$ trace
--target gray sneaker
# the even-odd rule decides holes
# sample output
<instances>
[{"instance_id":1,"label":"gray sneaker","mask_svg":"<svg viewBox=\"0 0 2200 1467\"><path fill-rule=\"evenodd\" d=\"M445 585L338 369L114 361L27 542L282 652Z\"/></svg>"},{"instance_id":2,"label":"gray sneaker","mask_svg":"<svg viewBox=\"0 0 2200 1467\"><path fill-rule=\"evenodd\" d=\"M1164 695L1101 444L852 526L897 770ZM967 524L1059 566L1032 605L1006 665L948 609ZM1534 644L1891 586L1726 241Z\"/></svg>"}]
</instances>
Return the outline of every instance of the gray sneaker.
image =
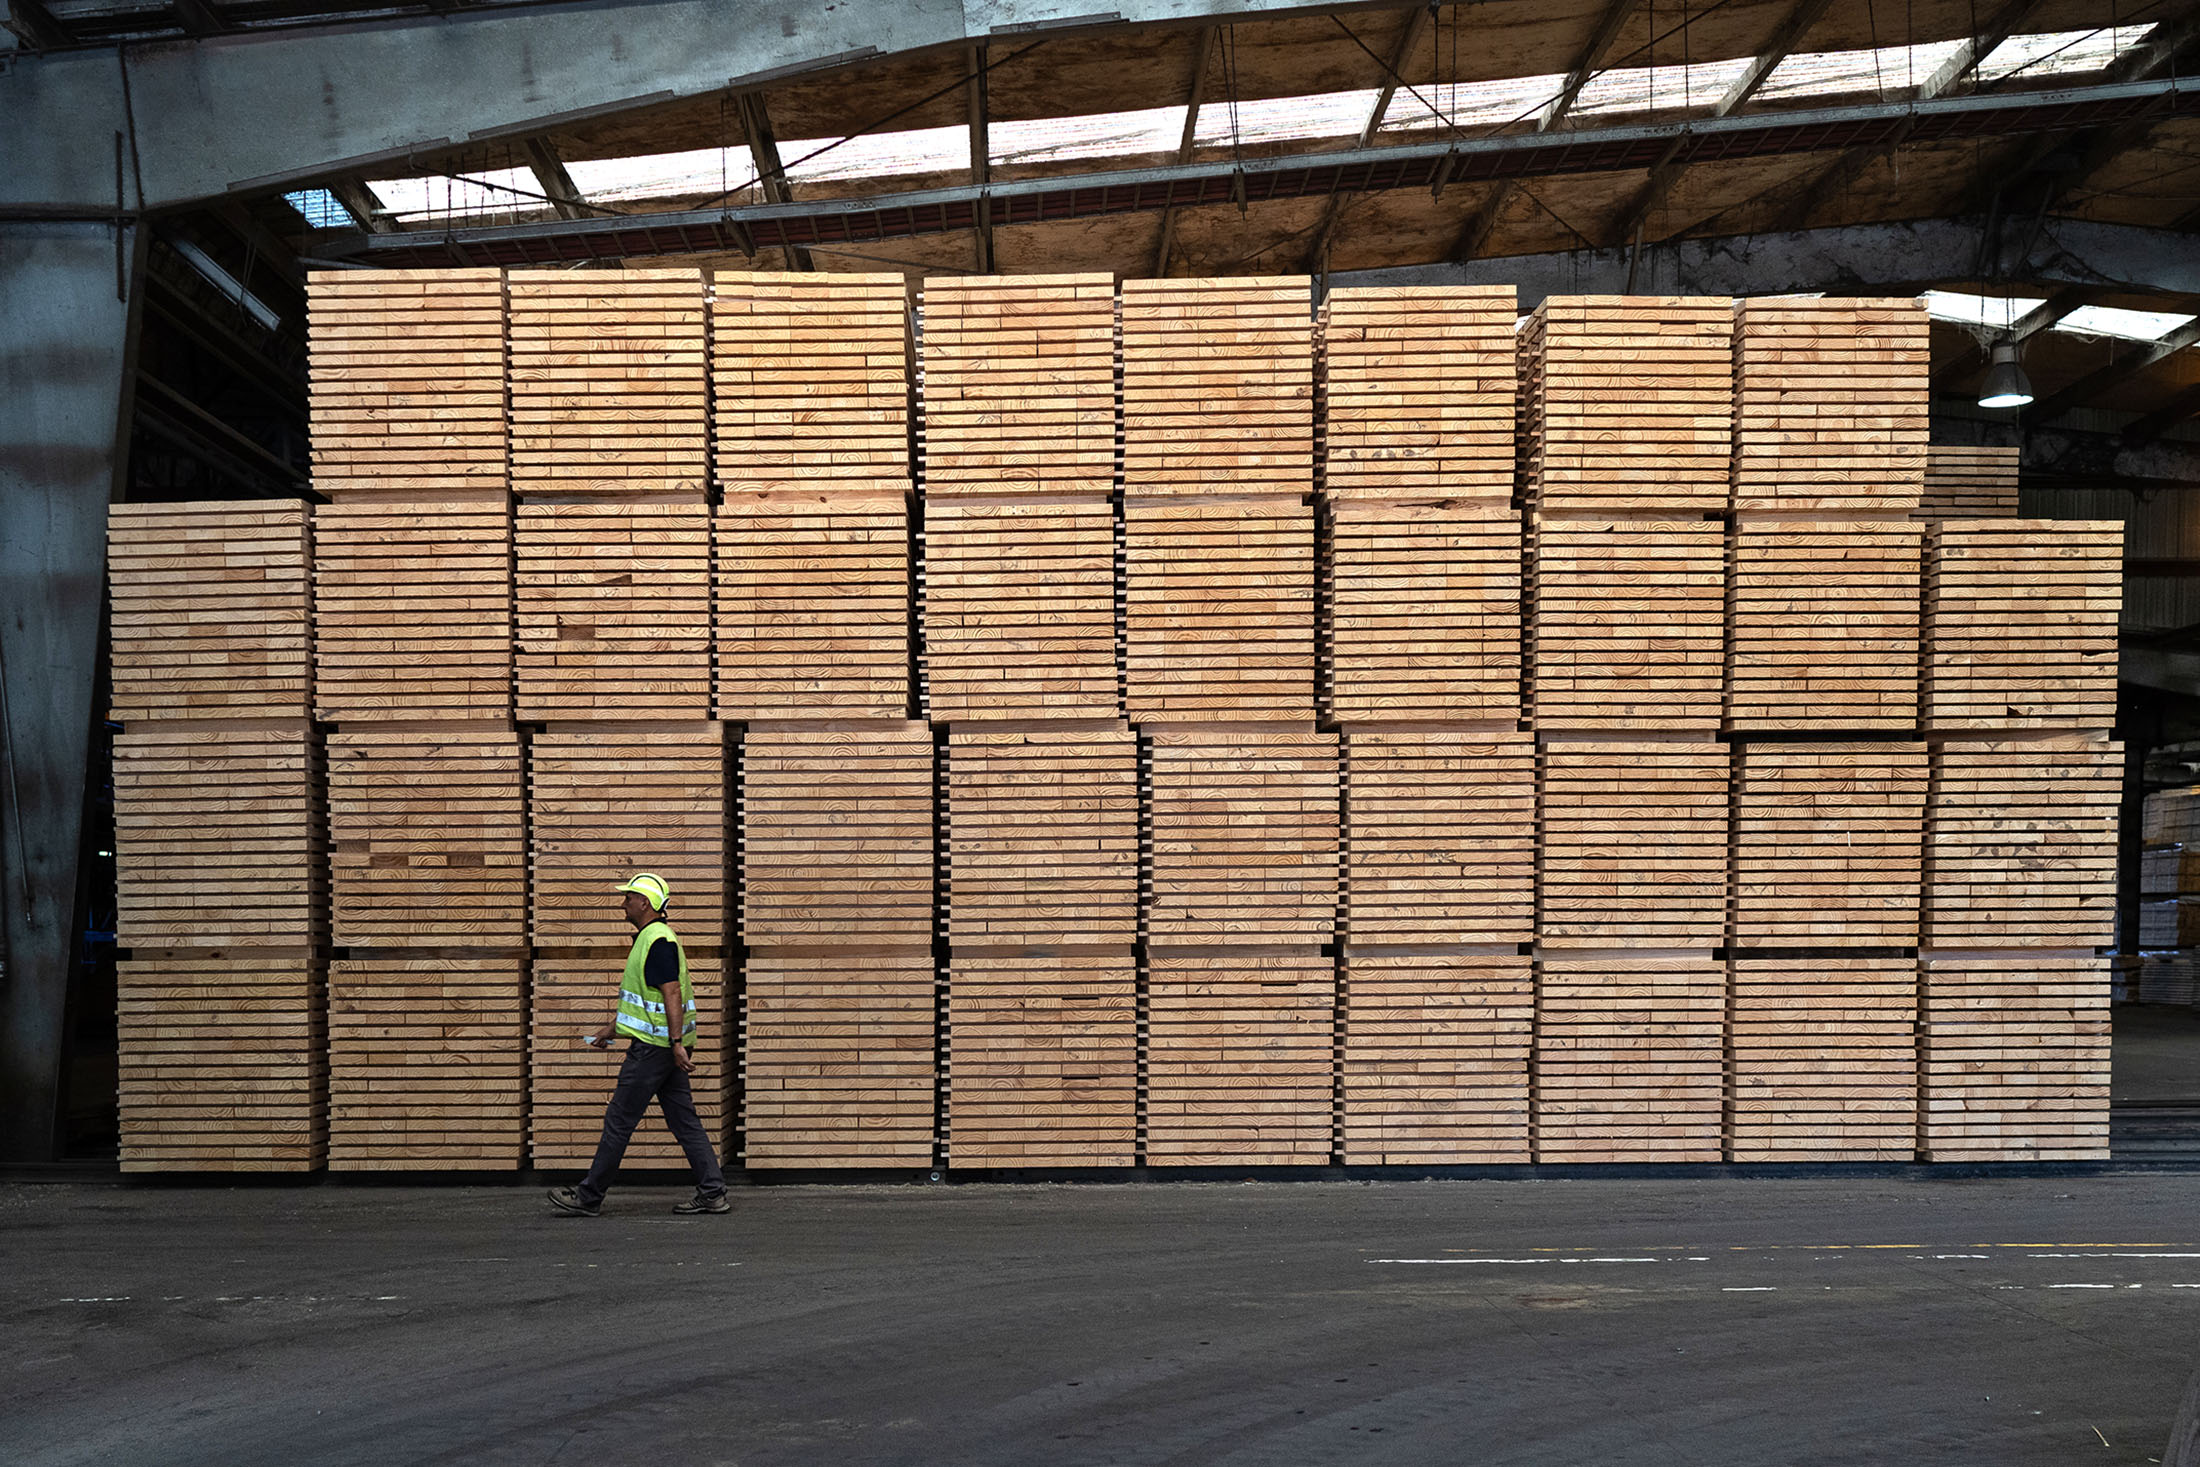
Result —
<instances>
[{"instance_id":1,"label":"gray sneaker","mask_svg":"<svg viewBox=\"0 0 2200 1467\"><path fill-rule=\"evenodd\" d=\"M601 1204L585 1202L573 1186L561 1186L549 1190L547 1197L555 1214L563 1216L586 1216L591 1217L600 1215Z\"/></svg>"},{"instance_id":2,"label":"gray sneaker","mask_svg":"<svg viewBox=\"0 0 2200 1467\"><path fill-rule=\"evenodd\" d=\"M683 1215L716 1214L729 1213L732 1209L730 1198L723 1190L713 1194L707 1194L698 1189L693 1197L674 1206L672 1212Z\"/></svg>"}]
</instances>

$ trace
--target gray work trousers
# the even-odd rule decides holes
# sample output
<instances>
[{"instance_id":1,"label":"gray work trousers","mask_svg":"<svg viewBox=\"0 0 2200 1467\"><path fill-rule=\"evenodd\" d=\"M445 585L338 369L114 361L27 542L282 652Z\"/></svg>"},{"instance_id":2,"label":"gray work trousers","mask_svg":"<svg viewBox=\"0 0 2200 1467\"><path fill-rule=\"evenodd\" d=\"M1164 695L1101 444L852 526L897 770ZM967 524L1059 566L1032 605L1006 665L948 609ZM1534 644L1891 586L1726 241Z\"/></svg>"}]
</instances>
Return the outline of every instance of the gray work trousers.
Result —
<instances>
[{"instance_id":1,"label":"gray work trousers","mask_svg":"<svg viewBox=\"0 0 2200 1467\"><path fill-rule=\"evenodd\" d=\"M608 1103L599 1147L589 1171L575 1189L585 1203L600 1204L618 1170L632 1134L654 1099L695 1173L698 1187L704 1194L722 1193L725 1184L717 1156L694 1107L688 1076L680 1071L670 1049L631 1040L611 1099Z\"/></svg>"}]
</instances>

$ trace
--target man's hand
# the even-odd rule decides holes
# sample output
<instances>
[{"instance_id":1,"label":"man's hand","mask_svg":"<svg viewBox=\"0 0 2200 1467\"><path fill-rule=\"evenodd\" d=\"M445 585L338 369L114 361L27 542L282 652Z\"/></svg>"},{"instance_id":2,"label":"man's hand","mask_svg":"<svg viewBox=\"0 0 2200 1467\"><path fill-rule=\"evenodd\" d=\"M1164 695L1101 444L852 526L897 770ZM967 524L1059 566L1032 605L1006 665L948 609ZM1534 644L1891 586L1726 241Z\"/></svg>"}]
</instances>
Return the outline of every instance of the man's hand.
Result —
<instances>
[{"instance_id":1,"label":"man's hand","mask_svg":"<svg viewBox=\"0 0 2200 1467\"><path fill-rule=\"evenodd\" d=\"M607 1024L602 1026L590 1036L588 1041L592 1047L603 1049L607 1048L615 1036L615 1024Z\"/></svg>"},{"instance_id":2,"label":"man's hand","mask_svg":"<svg viewBox=\"0 0 2200 1467\"><path fill-rule=\"evenodd\" d=\"M673 1059L676 1066L683 1074L692 1074L694 1070L694 1062L683 1043L676 1042L671 1046Z\"/></svg>"}]
</instances>

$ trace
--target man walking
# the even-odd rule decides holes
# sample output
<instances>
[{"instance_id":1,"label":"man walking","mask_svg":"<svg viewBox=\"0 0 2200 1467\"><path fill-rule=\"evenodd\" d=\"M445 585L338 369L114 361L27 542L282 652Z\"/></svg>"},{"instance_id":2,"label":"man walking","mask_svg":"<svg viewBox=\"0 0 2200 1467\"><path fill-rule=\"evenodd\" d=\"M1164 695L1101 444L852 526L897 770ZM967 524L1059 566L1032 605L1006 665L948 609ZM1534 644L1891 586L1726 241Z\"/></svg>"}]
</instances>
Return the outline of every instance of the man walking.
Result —
<instances>
[{"instance_id":1,"label":"man walking","mask_svg":"<svg viewBox=\"0 0 2200 1467\"><path fill-rule=\"evenodd\" d=\"M669 884L653 873L637 873L621 886L624 916L637 930L625 967L616 1018L586 1039L594 1048L607 1048L618 1033L631 1041L606 1113L601 1140L590 1170L577 1185L554 1188L547 1194L554 1212L568 1216L597 1216L635 1127L654 1098L697 1177L696 1195L672 1208L679 1214L728 1213L731 1209L717 1156L694 1108L688 1077L695 1067L691 1054L698 1031L687 961L678 938L665 918Z\"/></svg>"}]
</instances>

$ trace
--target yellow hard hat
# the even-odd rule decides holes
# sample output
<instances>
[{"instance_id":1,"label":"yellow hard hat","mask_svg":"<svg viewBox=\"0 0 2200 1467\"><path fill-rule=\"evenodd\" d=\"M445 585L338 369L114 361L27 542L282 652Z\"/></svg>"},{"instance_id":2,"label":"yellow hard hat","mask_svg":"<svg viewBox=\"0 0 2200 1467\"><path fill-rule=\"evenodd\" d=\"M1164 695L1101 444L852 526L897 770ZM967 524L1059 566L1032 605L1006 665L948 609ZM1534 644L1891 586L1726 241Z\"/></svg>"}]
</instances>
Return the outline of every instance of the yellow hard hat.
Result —
<instances>
[{"instance_id":1,"label":"yellow hard hat","mask_svg":"<svg viewBox=\"0 0 2200 1467\"><path fill-rule=\"evenodd\" d=\"M655 873L636 873L617 889L622 892L632 892L640 894L655 908L662 910L669 899L669 887L665 880Z\"/></svg>"}]
</instances>

